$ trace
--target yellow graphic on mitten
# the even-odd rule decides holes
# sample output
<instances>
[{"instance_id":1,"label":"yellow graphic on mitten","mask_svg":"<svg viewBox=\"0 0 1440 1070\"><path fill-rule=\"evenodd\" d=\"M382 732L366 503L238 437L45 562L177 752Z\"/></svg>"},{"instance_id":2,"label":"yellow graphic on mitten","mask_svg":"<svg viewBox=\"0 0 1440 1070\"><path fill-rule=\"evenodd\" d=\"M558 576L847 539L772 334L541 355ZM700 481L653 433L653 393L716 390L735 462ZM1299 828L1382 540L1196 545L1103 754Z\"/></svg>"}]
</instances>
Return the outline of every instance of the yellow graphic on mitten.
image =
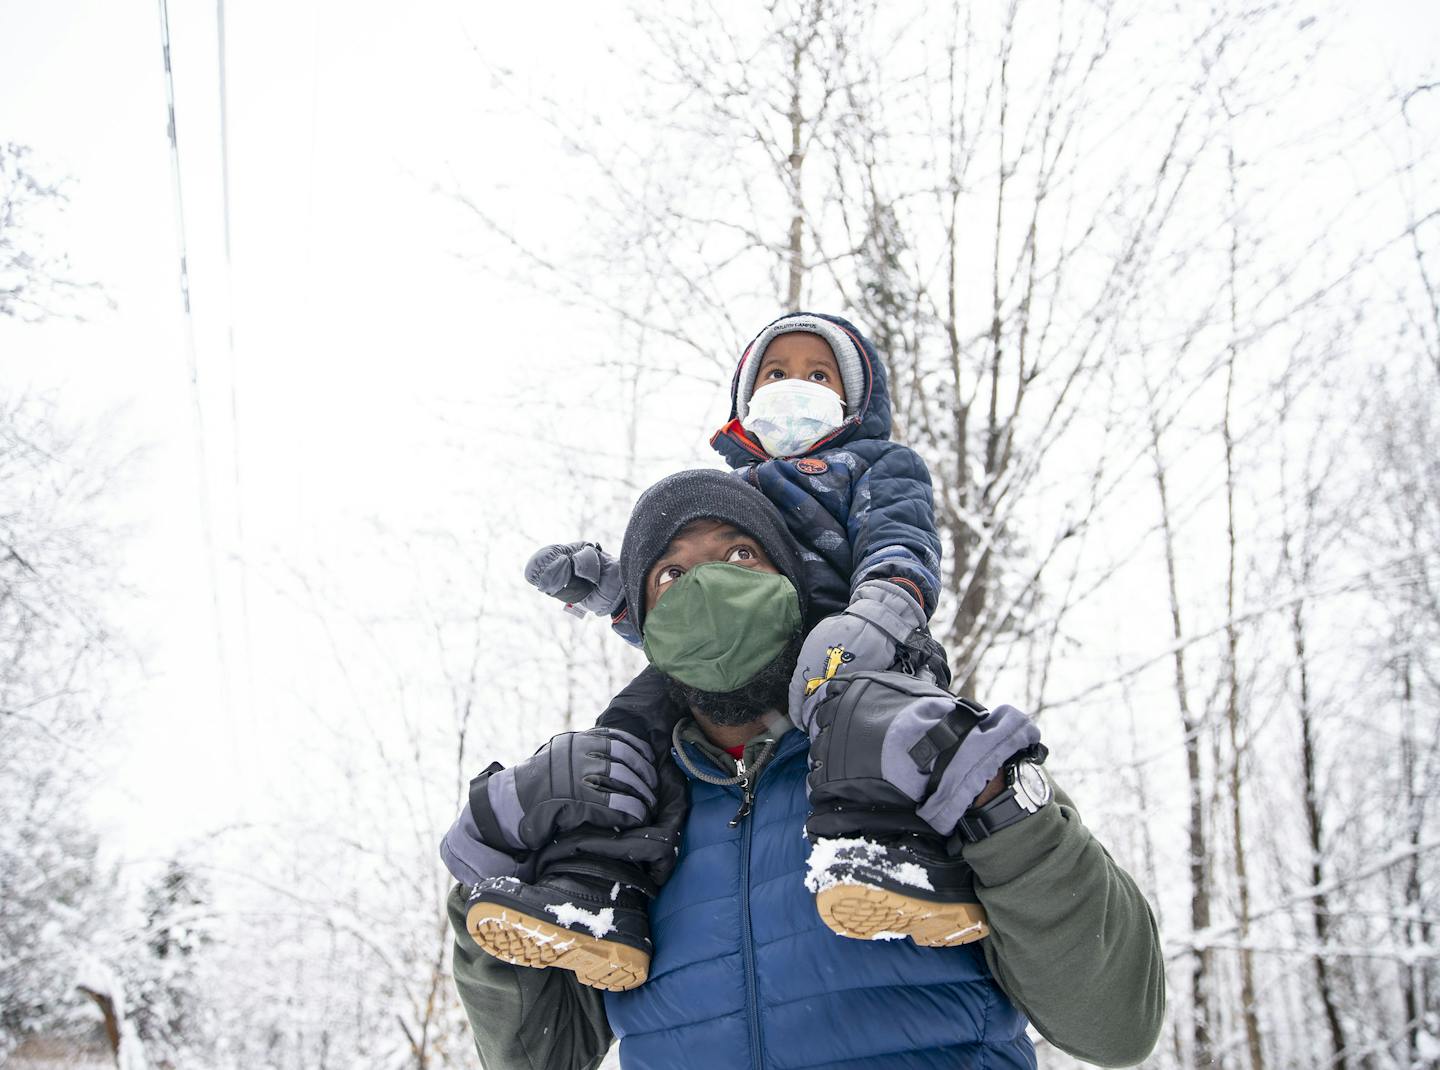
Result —
<instances>
[{"instance_id":1,"label":"yellow graphic on mitten","mask_svg":"<svg viewBox=\"0 0 1440 1070\"><path fill-rule=\"evenodd\" d=\"M807 679L805 693L807 697L811 695L834 676L842 664L853 660L854 655L846 651L843 645L838 644L827 649L824 671L822 676Z\"/></svg>"}]
</instances>

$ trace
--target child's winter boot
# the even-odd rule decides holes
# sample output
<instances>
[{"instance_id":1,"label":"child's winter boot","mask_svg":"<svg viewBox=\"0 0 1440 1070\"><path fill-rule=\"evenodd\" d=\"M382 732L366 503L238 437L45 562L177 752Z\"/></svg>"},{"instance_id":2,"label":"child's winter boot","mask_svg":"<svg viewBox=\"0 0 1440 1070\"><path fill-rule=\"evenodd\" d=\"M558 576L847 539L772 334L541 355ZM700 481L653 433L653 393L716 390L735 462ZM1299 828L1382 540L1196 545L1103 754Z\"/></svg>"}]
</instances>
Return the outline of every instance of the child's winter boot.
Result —
<instances>
[{"instance_id":1,"label":"child's winter boot","mask_svg":"<svg viewBox=\"0 0 1440 1070\"><path fill-rule=\"evenodd\" d=\"M478 945L491 954L513 964L534 967L556 967L573 971L581 983L601 990L622 991L637 987L647 979L652 948L649 932L648 903L656 888L638 873L614 880L617 871L590 870L583 860L573 859L563 868L557 865L529 884L508 876L486 879L472 886L467 902L467 930Z\"/></svg>"},{"instance_id":2,"label":"child's winter boot","mask_svg":"<svg viewBox=\"0 0 1440 1070\"><path fill-rule=\"evenodd\" d=\"M958 854L952 856L938 837L912 834L889 837L816 837L813 841L806 884L816 895L817 910L828 927L846 937L869 940L907 937L920 946L954 946L983 938L990 933L986 915L975 894L973 872Z\"/></svg>"},{"instance_id":3,"label":"child's winter boot","mask_svg":"<svg viewBox=\"0 0 1440 1070\"><path fill-rule=\"evenodd\" d=\"M909 937L923 946L951 946L982 938L989 932L983 907L975 894L973 873L960 855L961 838L955 831L965 811L1010 754L1039 742L1038 729L1011 706L991 711L955 696L938 684L903 673L861 671L828 679L822 701L811 709L810 812L806 827L813 845L807 884L817 895L817 909L828 926L842 935L865 939Z\"/></svg>"}]
</instances>

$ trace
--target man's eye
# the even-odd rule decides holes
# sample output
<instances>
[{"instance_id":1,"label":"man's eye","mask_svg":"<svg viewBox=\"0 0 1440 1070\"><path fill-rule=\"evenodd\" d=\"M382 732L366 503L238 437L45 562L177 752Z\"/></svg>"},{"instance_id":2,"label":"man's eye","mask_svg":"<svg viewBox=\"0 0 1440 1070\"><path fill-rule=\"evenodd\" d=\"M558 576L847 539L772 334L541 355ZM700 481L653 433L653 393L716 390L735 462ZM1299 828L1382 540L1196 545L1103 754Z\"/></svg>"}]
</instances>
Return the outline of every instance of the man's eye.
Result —
<instances>
[{"instance_id":1,"label":"man's eye","mask_svg":"<svg viewBox=\"0 0 1440 1070\"><path fill-rule=\"evenodd\" d=\"M726 559L730 563L757 560L755 552L749 547L740 546L732 549Z\"/></svg>"},{"instance_id":2,"label":"man's eye","mask_svg":"<svg viewBox=\"0 0 1440 1070\"><path fill-rule=\"evenodd\" d=\"M661 571L657 576L656 581L657 587L662 586L678 578L683 574L683 570L676 566L671 566Z\"/></svg>"},{"instance_id":3,"label":"man's eye","mask_svg":"<svg viewBox=\"0 0 1440 1070\"><path fill-rule=\"evenodd\" d=\"M782 369L776 368L771 368L764 374L764 378L771 380L780 380L785 378L785 373Z\"/></svg>"},{"instance_id":4,"label":"man's eye","mask_svg":"<svg viewBox=\"0 0 1440 1070\"><path fill-rule=\"evenodd\" d=\"M828 382L830 377L826 372L817 370L811 373L809 377L811 381L819 383Z\"/></svg>"}]
</instances>

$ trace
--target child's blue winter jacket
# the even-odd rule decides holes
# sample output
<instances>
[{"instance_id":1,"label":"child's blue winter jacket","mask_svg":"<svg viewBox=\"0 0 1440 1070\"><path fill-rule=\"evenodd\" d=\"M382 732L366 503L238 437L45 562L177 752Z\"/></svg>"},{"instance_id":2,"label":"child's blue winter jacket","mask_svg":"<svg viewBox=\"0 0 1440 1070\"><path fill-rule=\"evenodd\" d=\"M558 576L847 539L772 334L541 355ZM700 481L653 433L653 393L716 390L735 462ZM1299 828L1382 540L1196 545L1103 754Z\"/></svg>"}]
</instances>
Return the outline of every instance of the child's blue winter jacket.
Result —
<instances>
[{"instance_id":1,"label":"child's blue winter jacket","mask_svg":"<svg viewBox=\"0 0 1440 1070\"><path fill-rule=\"evenodd\" d=\"M930 475L924 461L911 449L891 441L892 415L886 372L872 343L846 319L824 314L794 313L827 320L850 335L862 355L864 395L841 427L801 457L772 459L739 423L736 396L750 349L742 357L731 387L732 407L729 421L710 441L738 475L749 480L779 507L799 545L809 574L812 617L831 615L848 605L853 590L863 581L879 578L907 580L921 600L927 617L933 614L940 591L941 547L935 524Z\"/></svg>"}]
</instances>

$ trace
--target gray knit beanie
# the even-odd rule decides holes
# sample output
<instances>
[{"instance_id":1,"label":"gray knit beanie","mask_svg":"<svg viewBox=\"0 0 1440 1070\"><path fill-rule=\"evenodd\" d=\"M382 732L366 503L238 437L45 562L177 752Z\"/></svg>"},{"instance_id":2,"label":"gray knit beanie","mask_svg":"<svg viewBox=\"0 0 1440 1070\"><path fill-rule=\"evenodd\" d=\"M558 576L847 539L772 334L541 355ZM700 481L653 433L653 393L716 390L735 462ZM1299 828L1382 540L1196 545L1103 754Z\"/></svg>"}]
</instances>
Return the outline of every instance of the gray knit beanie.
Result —
<instances>
[{"instance_id":1,"label":"gray knit beanie","mask_svg":"<svg viewBox=\"0 0 1440 1070\"><path fill-rule=\"evenodd\" d=\"M777 319L762 330L747 348L737 379L734 399L737 416L743 424L748 415L750 401L754 393L757 376L767 348L774 339L782 334L802 332L818 335L830 346L840 372L845 397L846 415L853 415L865 398L865 382L861 355L855 342L848 333L833 321L811 313L791 313Z\"/></svg>"},{"instance_id":2,"label":"gray knit beanie","mask_svg":"<svg viewBox=\"0 0 1440 1070\"><path fill-rule=\"evenodd\" d=\"M798 591L802 619L809 605L799 553L778 509L759 491L734 476L711 468L681 471L661 480L642 493L633 509L623 540L621 562L629 610L635 614L635 630L643 633L646 577L679 531L694 520L713 519L726 522L754 537L776 568L792 582Z\"/></svg>"}]
</instances>

